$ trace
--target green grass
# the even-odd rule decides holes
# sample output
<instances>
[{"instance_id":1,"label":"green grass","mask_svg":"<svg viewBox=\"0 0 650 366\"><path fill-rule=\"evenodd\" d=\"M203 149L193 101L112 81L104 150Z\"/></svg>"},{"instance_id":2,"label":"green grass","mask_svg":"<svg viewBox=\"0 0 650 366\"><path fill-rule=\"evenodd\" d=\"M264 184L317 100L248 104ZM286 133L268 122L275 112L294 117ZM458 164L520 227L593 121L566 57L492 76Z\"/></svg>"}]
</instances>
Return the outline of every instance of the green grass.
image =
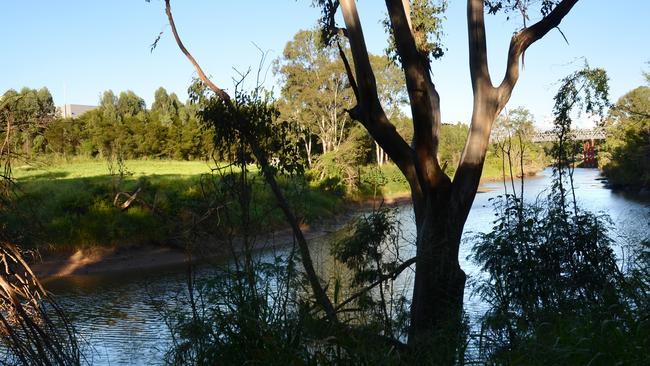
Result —
<instances>
[{"instance_id":1,"label":"green grass","mask_svg":"<svg viewBox=\"0 0 650 366\"><path fill-rule=\"evenodd\" d=\"M124 163L124 174L121 178L118 173L111 175L105 160L75 159L69 161L59 161L14 167L13 172L17 180L16 208L0 214L0 220L5 223L5 230L26 246L35 248L72 249L87 246L146 245L165 245L179 241L195 219L204 215L212 206L220 204L213 188L219 180L217 175L211 175L213 164L199 161L129 160ZM375 165L361 168L360 187L353 193L345 193L346 189L339 180L311 181L300 177L279 179L299 218L310 224L343 211L345 200L364 200L375 196L391 197L408 194L409 186L397 167L389 162L378 169ZM253 192L252 219L266 224L268 230L286 226L282 213L278 211L273 195L260 177L256 177ZM121 210L112 203L117 192L132 192L141 187L138 197L147 204L136 202L127 210ZM482 178L495 179L501 178L501 170L494 157L488 156ZM217 224L209 221L201 229ZM249 167L254 176L257 168ZM219 225L227 225L221 220Z\"/></svg>"},{"instance_id":2,"label":"green grass","mask_svg":"<svg viewBox=\"0 0 650 366\"><path fill-rule=\"evenodd\" d=\"M67 163L56 163L53 165L47 165L43 163L31 166L26 165L14 168L14 175L19 180L46 178L51 179L63 179L86 178L104 176L109 176L108 165L106 161L100 160L83 159ZM130 177L135 178L144 176L161 175L186 176L196 176L202 174L209 173L214 165L206 162L198 161L143 160L127 160L125 163L126 171Z\"/></svg>"},{"instance_id":3,"label":"green grass","mask_svg":"<svg viewBox=\"0 0 650 366\"><path fill-rule=\"evenodd\" d=\"M361 179L364 185L361 190L361 197L372 197L375 182L381 182L377 192L386 197L408 194L410 190L408 183L396 165L392 163L387 163L380 168L381 174L379 178L376 167L372 166L363 167ZM482 172L481 179L485 181L502 180L502 163L500 158L495 155L493 151L488 151ZM525 162L524 172L528 175L536 173L544 169L549 163L548 159L540 152L536 151L531 153L533 157L528 156ZM519 167L512 172L516 175L519 175ZM510 172L506 170L506 176ZM517 165L517 162L512 163ZM453 180L453 173L451 177Z\"/></svg>"},{"instance_id":4,"label":"green grass","mask_svg":"<svg viewBox=\"0 0 650 366\"><path fill-rule=\"evenodd\" d=\"M219 183L220 177L211 174L212 168L208 163L202 162L143 160L130 160L125 162L126 174L121 178L117 175L110 175L105 161L88 159L50 165L28 166L14 168L16 179L16 208L0 215L12 237L18 238L25 246L39 249L66 250L87 246L165 245L182 242L189 228L212 207L224 204L215 188ZM341 211L343 201L342 197L309 184L298 178L283 178L280 182L298 214L308 223L332 216ZM260 177L256 177L253 188L252 221L258 223L264 222L266 230L287 226L276 206L273 195ZM121 210L112 203L117 192L132 192L141 187L138 198L145 202L136 202L126 210ZM212 215L197 231L228 224L225 219ZM233 214L240 214L231 198L226 204ZM256 168L251 167L254 177Z\"/></svg>"}]
</instances>

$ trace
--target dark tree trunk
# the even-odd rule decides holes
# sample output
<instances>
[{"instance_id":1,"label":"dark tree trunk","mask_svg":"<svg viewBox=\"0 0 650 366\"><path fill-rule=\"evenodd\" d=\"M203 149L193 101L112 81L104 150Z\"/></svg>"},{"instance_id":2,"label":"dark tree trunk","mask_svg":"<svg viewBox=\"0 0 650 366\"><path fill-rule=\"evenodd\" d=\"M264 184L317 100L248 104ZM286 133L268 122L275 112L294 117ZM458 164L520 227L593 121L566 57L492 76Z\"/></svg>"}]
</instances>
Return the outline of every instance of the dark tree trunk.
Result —
<instances>
[{"instance_id":1,"label":"dark tree trunk","mask_svg":"<svg viewBox=\"0 0 650 366\"><path fill-rule=\"evenodd\" d=\"M442 185L414 203L417 231L417 252L416 269L411 311L411 324L409 330L409 345L418 352L429 350L436 353L435 358L444 363L453 363L462 321L463 300L466 276L459 264L458 253L461 237L459 229L463 224L449 214L451 185L448 180ZM431 345L436 345L435 350L431 349Z\"/></svg>"},{"instance_id":2,"label":"dark tree trunk","mask_svg":"<svg viewBox=\"0 0 650 366\"><path fill-rule=\"evenodd\" d=\"M342 49L340 53L358 104L349 112L352 118L361 122L390 159L397 165L410 185L417 227L417 251L415 283L412 302L409 341L416 353L422 350L437 353L434 357L441 364L453 364L460 333L463 299L466 276L459 265L458 254L462 231L478 187L493 122L508 101L519 76L519 62L527 48L559 25L578 0L560 0L555 7L538 22L515 33L511 39L504 78L498 87L494 87L488 70L484 18L484 0L467 0L469 67L474 95L472 121L466 144L453 182L443 173L437 159L438 137L441 121L439 96L431 78L429 59L417 49L411 19L411 8L408 0L385 0L395 41L405 75L413 119L414 135L413 147L409 145L399 134L386 115L379 101L375 77L370 63L361 25L354 0L339 0L336 4L341 7L345 24L344 35L348 38L354 64L354 72ZM166 10L174 36L180 48L194 66L202 80L225 102L230 102L230 96L210 81L180 41L174 25L168 0L166 0ZM329 308L327 299L323 299L324 308ZM321 286L315 280L314 287Z\"/></svg>"}]
</instances>

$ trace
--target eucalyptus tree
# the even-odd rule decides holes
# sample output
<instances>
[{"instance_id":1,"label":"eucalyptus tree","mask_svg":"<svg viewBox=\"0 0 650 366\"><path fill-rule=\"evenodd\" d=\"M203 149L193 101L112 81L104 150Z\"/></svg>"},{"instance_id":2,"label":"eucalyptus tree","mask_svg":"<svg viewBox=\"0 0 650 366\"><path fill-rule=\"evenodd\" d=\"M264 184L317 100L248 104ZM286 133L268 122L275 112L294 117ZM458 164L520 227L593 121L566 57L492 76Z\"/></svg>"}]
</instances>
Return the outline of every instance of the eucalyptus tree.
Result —
<instances>
[{"instance_id":1,"label":"eucalyptus tree","mask_svg":"<svg viewBox=\"0 0 650 366\"><path fill-rule=\"evenodd\" d=\"M29 154L41 152L45 145L43 134L48 125L54 120L56 111L52 97L48 89L44 87L40 89L32 89L25 87L18 92L14 90L8 90L0 98L0 105L6 110L6 115L0 114L0 120L4 128L0 133L5 137L4 141L5 149L11 145L14 153L18 153ZM12 123L7 124L9 114L11 115Z\"/></svg>"},{"instance_id":2,"label":"eucalyptus tree","mask_svg":"<svg viewBox=\"0 0 650 366\"><path fill-rule=\"evenodd\" d=\"M338 56L338 51L333 47L321 47L319 32L312 30L301 30L286 44L282 58L275 61L275 73L282 79L283 115L298 122L303 131L303 144L311 166L313 150L312 136L317 135L323 154L337 150L347 136L347 131L351 121L344 109L351 107L351 93L344 66Z\"/></svg>"},{"instance_id":3,"label":"eucalyptus tree","mask_svg":"<svg viewBox=\"0 0 650 366\"><path fill-rule=\"evenodd\" d=\"M396 62L400 64L404 72L411 110L414 135L412 144L406 142L389 119L380 101L376 73L371 63L357 9L355 0L314 0L315 4L322 7L324 15L322 19L324 39L333 41L336 35L347 38L353 63L349 62L344 52L340 52L357 105L349 110L349 115L363 125L401 171L410 185L417 231L415 260L409 260L404 263L416 263L408 342L412 348L420 350L442 349L446 344L458 345L466 275L460 267L458 258L461 235L479 184L493 123L508 101L519 76L519 63L528 47L554 29L576 4L578 0L544 0L540 1L504 0L467 0L467 15L469 43L469 71L473 92L473 112L468 135L453 181L442 169L437 158L441 120L441 100L432 79L430 59L442 55L442 48L438 41L440 34L440 12L445 9L430 0L386 0L389 27ZM485 12L520 11L527 20L533 3L540 7L541 19L529 26L525 26L512 35L503 79L497 86L493 85L487 63L487 51L484 16ZM178 46L195 68L200 78L225 105L233 104L231 97L208 78L180 40L171 15L170 0L165 0L167 13ZM336 314L320 283L314 277L313 268L307 267L309 280L318 302L325 311L329 320L336 321ZM346 27L336 26L335 15L340 8ZM451 353L441 358L441 363L453 363L455 354ZM437 335L440 342L429 342ZM310 257L307 249L303 256Z\"/></svg>"},{"instance_id":4,"label":"eucalyptus tree","mask_svg":"<svg viewBox=\"0 0 650 366\"><path fill-rule=\"evenodd\" d=\"M131 90L127 90L120 93L118 98L116 106L118 112L122 117L131 116L136 116L137 114L145 111L145 101Z\"/></svg>"},{"instance_id":5,"label":"eucalyptus tree","mask_svg":"<svg viewBox=\"0 0 650 366\"><path fill-rule=\"evenodd\" d=\"M281 110L285 118L293 119L301 125L303 130L303 142L308 160L311 166L313 148L312 135L318 136L323 153L337 150L345 139L351 122L345 110L351 107L352 93L344 65L339 56L341 52L349 52L344 42L339 49L331 46L323 46L320 33L315 30L301 30L286 44L282 58L275 61L275 72L282 80L282 93ZM406 101L406 88L403 74L389 58L385 56L370 55L370 59L379 80L379 97L389 116L398 113ZM376 158L379 165L383 164L387 157L380 146L376 143Z\"/></svg>"},{"instance_id":6,"label":"eucalyptus tree","mask_svg":"<svg viewBox=\"0 0 650 366\"><path fill-rule=\"evenodd\" d=\"M182 106L182 104L175 93L168 94L165 88L160 87L155 91L154 100L151 106L151 112L154 116L154 118L158 119L163 125L168 126L172 124L174 120L178 118L179 110Z\"/></svg>"},{"instance_id":7,"label":"eucalyptus tree","mask_svg":"<svg viewBox=\"0 0 650 366\"><path fill-rule=\"evenodd\" d=\"M428 340L441 331L457 329L460 324L466 275L460 267L458 258L461 235L478 187L488 147L491 128L496 118L507 103L519 77L521 59L528 47L557 27L578 0L543 0L539 2L515 0L467 0L469 71L473 92L473 109L469 133L453 180L443 172L437 156L441 121L441 99L432 78L431 59L440 55L442 48L439 43L441 11L446 7L430 0L386 0L391 43L404 72L413 121L414 137L411 145L399 134L380 103L376 73L371 64L355 0L316 0L323 10L322 24L326 41L341 37L346 37L351 49L353 67L347 62L350 81L354 90L357 104L350 112L351 117L362 123L405 176L410 186L417 229L416 269L411 310L411 319L408 343L413 346ZM487 63L486 28L484 18L486 12L518 11L527 19L533 11L533 6L538 6L541 13L540 20L515 32L512 36L502 81L494 86ZM343 15L344 27L337 27L335 16L339 9Z\"/></svg>"}]
</instances>

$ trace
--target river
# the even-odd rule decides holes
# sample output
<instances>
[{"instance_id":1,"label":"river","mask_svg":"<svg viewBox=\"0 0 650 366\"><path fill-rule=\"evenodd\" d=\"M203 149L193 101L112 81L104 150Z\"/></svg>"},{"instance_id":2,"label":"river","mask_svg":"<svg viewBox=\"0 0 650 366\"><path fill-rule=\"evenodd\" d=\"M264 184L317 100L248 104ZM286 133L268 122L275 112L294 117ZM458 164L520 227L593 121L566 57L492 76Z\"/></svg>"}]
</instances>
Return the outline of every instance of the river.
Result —
<instances>
[{"instance_id":1,"label":"river","mask_svg":"<svg viewBox=\"0 0 650 366\"><path fill-rule=\"evenodd\" d=\"M84 342L85 354L89 362L94 365L151 365L162 364L164 355L172 339L160 309L161 304L174 305L174 299L186 290L186 271L180 267L143 272L127 273L121 275L73 277L49 282L46 287L56 295L63 308L68 311ZM614 192L607 188L596 169L576 169L574 177L577 198L583 208L608 214L615 226L613 233L617 240L619 252L625 243L632 243L648 233L649 201ZM471 237L471 233L484 232L491 228L494 215L489 199L503 193L503 183L486 183L480 187L483 193L478 193L465 226L465 238ZM550 186L551 170L547 169L536 176L525 179L525 197L530 200L541 194ZM406 205L397 208L397 215L403 224L404 238L414 237L414 229L411 207ZM480 270L466 259L471 252L471 240L464 240L460 250L461 265L470 277L480 275ZM474 318L481 313L483 306L476 297L471 297L469 288L466 292L465 306L470 317ZM314 243L315 262L323 262L323 243ZM199 272L199 276L209 276L209 268Z\"/></svg>"}]
</instances>

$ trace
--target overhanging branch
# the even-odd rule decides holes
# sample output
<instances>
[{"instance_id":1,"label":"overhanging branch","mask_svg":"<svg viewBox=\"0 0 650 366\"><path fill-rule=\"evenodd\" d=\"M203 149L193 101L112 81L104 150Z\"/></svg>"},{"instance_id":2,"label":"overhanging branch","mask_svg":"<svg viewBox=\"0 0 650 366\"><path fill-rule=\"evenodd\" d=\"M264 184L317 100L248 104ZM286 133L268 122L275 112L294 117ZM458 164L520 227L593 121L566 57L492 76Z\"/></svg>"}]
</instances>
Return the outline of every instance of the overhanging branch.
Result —
<instances>
[{"instance_id":1,"label":"overhanging branch","mask_svg":"<svg viewBox=\"0 0 650 366\"><path fill-rule=\"evenodd\" d=\"M359 100L359 92L358 88L352 69L343 49L339 42L337 40L337 45L339 52L341 58L345 68L347 76L354 94L357 101Z\"/></svg>"},{"instance_id":2,"label":"overhanging branch","mask_svg":"<svg viewBox=\"0 0 650 366\"><path fill-rule=\"evenodd\" d=\"M313 266L307 242L290 207L275 178L271 171L271 167L264 153L259 147L257 143L256 136L251 136L245 133L247 142L260 165L263 174L272 189L277 201L292 229L300 250L302 262L309 282L317 302L324 310L328 319L334 323L337 323L336 313L332 304L320 283L319 279ZM173 33L177 44L184 54L192 64L198 73L202 81L220 98L229 106L234 108L235 105L228 94L209 80L195 59L184 46L177 32L171 11L170 0L165 0L166 12Z\"/></svg>"},{"instance_id":3,"label":"overhanging branch","mask_svg":"<svg viewBox=\"0 0 650 366\"><path fill-rule=\"evenodd\" d=\"M178 46L183 53L188 59L198 73L200 79L213 90L217 96L226 102L230 102L230 96L226 92L215 85L205 74L200 66L184 45L177 31L171 11L170 0L165 0L165 9L170 25L173 34L176 42Z\"/></svg>"},{"instance_id":4,"label":"overhanging branch","mask_svg":"<svg viewBox=\"0 0 650 366\"><path fill-rule=\"evenodd\" d=\"M499 103L504 106L509 99L512 91L519 77L519 60L529 46L546 35L551 30L558 27L562 20L571 10L578 0L562 0L549 14L536 23L529 27L521 30L512 37L508 53L506 72L503 80L498 88L499 98Z\"/></svg>"}]
</instances>

